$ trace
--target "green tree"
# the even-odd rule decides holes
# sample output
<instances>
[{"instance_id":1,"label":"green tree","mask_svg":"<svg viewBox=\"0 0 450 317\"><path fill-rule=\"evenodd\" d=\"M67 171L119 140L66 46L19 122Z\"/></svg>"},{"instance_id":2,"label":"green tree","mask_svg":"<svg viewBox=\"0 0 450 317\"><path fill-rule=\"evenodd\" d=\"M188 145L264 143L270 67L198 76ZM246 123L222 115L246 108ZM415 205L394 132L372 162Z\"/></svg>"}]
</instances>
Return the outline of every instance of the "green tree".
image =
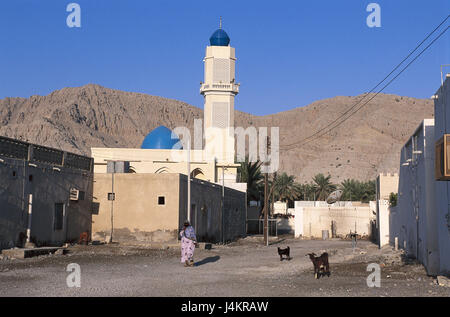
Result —
<instances>
[{"instance_id":1,"label":"green tree","mask_svg":"<svg viewBox=\"0 0 450 317\"><path fill-rule=\"evenodd\" d=\"M313 200L315 195L314 190L314 186L315 185L306 183L304 184L300 184L299 187L299 191L300 191L299 195L299 199L307 201L308 200Z\"/></svg>"},{"instance_id":2,"label":"green tree","mask_svg":"<svg viewBox=\"0 0 450 317\"><path fill-rule=\"evenodd\" d=\"M239 181L242 182L247 183L247 204L251 200L260 200L261 195L263 191L264 186L263 181L264 178L261 172L261 166L262 162L259 161L255 162L249 162L248 157L245 157L245 161L241 162L238 168L238 173Z\"/></svg>"},{"instance_id":3,"label":"green tree","mask_svg":"<svg viewBox=\"0 0 450 317\"><path fill-rule=\"evenodd\" d=\"M372 180L363 183L363 194L360 201L368 203L370 201L374 201L376 197L376 182Z\"/></svg>"},{"instance_id":4,"label":"green tree","mask_svg":"<svg viewBox=\"0 0 450 317\"><path fill-rule=\"evenodd\" d=\"M320 173L313 177L313 181L314 191L316 195L316 200L326 200L329 194L335 190L336 190L337 186L330 181L331 175L326 176L326 178L324 175Z\"/></svg>"},{"instance_id":5,"label":"green tree","mask_svg":"<svg viewBox=\"0 0 450 317\"><path fill-rule=\"evenodd\" d=\"M284 171L281 175L275 174L270 186L273 186L273 201L281 201L286 202L293 201L299 197L301 192L301 188L299 184L295 182L295 176L291 175L287 175Z\"/></svg>"},{"instance_id":6,"label":"green tree","mask_svg":"<svg viewBox=\"0 0 450 317\"><path fill-rule=\"evenodd\" d=\"M391 207L393 207L397 206L398 198L398 193L395 193L391 192L389 198L389 203Z\"/></svg>"},{"instance_id":7,"label":"green tree","mask_svg":"<svg viewBox=\"0 0 450 317\"><path fill-rule=\"evenodd\" d=\"M341 197L341 200L355 201L368 202L375 199L376 189L376 185L375 181L371 181L363 182L352 179L346 179L339 186L343 193Z\"/></svg>"},{"instance_id":8,"label":"green tree","mask_svg":"<svg viewBox=\"0 0 450 317\"><path fill-rule=\"evenodd\" d=\"M340 188L343 192L340 200L345 201L353 201L357 200L358 194L358 185L356 181L352 179L346 179L341 183Z\"/></svg>"}]
</instances>

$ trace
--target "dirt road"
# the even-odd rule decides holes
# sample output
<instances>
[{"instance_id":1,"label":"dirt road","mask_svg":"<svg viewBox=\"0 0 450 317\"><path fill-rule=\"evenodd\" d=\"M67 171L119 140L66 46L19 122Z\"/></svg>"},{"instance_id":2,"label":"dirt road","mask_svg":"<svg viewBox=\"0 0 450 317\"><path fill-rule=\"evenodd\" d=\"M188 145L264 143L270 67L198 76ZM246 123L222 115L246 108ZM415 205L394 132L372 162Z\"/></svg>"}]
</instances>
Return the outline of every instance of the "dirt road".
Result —
<instances>
[{"instance_id":1,"label":"dirt road","mask_svg":"<svg viewBox=\"0 0 450 317\"><path fill-rule=\"evenodd\" d=\"M135 247L116 245L82 246L71 247L68 255L42 256L28 259L0 260L0 296L270 296L450 296L450 288L436 285L434 279L427 276L422 266L414 263L402 263L400 254L387 249L380 250L370 242L360 241L356 249L352 250L350 241L330 241L287 239L267 247L262 246L259 237L250 237L226 246L215 246L210 250L195 250L196 267L187 268L180 264L179 250L151 250L144 247ZM326 250L330 255L331 276L314 280L312 263L305 255L309 252L319 253ZM381 263L381 287L369 288L365 280L370 273L366 271L368 263ZM69 274L66 270L69 263L77 263L81 270L81 287L68 287L66 281ZM290 245L292 261L280 261L277 252L277 246L284 247Z\"/></svg>"}]
</instances>

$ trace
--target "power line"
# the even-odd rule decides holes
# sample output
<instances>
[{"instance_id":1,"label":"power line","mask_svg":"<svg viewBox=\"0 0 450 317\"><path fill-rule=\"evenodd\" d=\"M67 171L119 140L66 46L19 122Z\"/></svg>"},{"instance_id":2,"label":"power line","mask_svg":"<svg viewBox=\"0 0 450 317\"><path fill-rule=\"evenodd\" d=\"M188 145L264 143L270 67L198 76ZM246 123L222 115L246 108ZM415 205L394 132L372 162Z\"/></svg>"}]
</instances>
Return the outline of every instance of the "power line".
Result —
<instances>
[{"instance_id":1,"label":"power line","mask_svg":"<svg viewBox=\"0 0 450 317\"><path fill-rule=\"evenodd\" d=\"M440 37L447 31L449 27L448 27L442 32L423 50L409 63L392 79L381 89L368 100L363 104L360 106L352 113L334 126L328 129L321 134L316 137L305 142L302 144L306 144L318 138L336 128L343 123L371 101L388 86L402 73L419 57L421 56L423 52L427 49Z\"/></svg>"},{"instance_id":2,"label":"power line","mask_svg":"<svg viewBox=\"0 0 450 317\"><path fill-rule=\"evenodd\" d=\"M320 129L311 135L302 140L293 143L282 147L288 151L291 147L295 145L308 143L313 140L319 138L323 135L337 127L344 122L353 115L374 98L386 88L390 84L420 56L439 38L447 31L449 27L445 29L426 47L409 63L391 80L371 98L368 101L358 108L346 118L343 117L347 114L360 104L367 97L403 64L423 43L437 30L446 22L450 15L448 15L434 30L427 35L425 39L420 42L389 74L375 86L359 100L342 114L331 122L325 127ZM343 118L345 118L335 126L330 128L330 125L332 125L338 121ZM320 133L326 129L325 133L320 134Z\"/></svg>"}]
</instances>

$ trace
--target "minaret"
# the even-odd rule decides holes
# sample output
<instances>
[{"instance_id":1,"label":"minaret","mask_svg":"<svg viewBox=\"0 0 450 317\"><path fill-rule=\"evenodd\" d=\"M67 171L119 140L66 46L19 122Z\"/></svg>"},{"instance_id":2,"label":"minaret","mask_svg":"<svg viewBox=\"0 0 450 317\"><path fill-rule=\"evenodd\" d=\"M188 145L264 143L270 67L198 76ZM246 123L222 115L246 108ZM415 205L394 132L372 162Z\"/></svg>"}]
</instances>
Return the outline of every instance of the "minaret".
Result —
<instances>
[{"instance_id":1,"label":"minaret","mask_svg":"<svg viewBox=\"0 0 450 317\"><path fill-rule=\"evenodd\" d=\"M200 92L204 97L204 116L205 138L205 150L207 159L216 159L218 164L234 164L235 153L234 146L234 97L239 93L239 85L235 80L235 49L229 45L230 39L227 34L222 28L222 21L221 18L219 28L214 32L210 38L210 45L206 49L206 55L204 59L204 81L201 85Z\"/></svg>"}]
</instances>

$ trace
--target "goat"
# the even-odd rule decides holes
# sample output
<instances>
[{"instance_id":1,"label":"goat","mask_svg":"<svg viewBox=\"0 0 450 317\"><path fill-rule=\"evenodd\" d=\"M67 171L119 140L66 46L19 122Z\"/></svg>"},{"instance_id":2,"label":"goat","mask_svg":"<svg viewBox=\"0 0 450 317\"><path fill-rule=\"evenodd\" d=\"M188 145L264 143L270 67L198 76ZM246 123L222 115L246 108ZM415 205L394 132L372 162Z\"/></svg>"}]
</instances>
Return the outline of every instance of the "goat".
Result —
<instances>
[{"instance_id":1,"label":"goat","mask_svg":"<svg viewBox=\"0 0 450 317\"><path fill-rule=\"evenodd\" d=\"M309 256L314 266L314 275L316 279L320 279L320 275L324 275L326 274L329 278L330 274L328 258L328 253L324 252L318 258L314 253L310 253L305 256Z\"/></svg>"},{"instance_id":2,"label":"goat","mask_svg":"<svg viewBox=\"0 0 450 317\"><path fill-rule=\"evenodd\" d=\"M278 253L280 257L280 261L284 260L283 259L283 255L286 255L286 259L289 260L291 260L290 254L290 250L289 245L287 248L283 249L282 250L279 246L278 249Z\"/></svg>"}]
</instances>

